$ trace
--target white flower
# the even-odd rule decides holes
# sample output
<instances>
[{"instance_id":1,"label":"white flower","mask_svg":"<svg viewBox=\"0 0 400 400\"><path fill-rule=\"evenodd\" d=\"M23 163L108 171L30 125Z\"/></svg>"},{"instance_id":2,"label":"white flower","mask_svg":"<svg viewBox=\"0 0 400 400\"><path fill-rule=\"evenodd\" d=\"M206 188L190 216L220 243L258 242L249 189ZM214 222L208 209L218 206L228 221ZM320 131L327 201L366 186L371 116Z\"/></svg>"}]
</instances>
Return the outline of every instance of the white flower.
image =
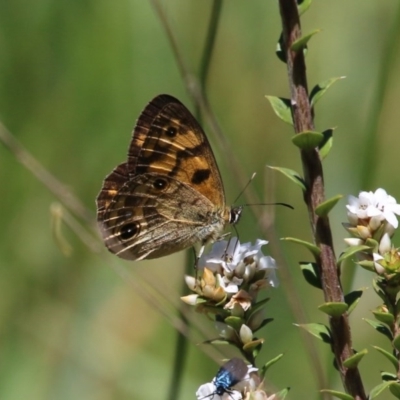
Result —
<instances>
[{"instance_id":1,"label":"white flower","mask_svg":"<svg viewBox=\"0 0 400 400\"><path fill-rule=\"evenodd\" d=\"M198 400L202 399L223 400L242 400L242 395L239 391L235 390L231 390L224 392L221 396L216 393L217 388L213 382L209 382L200 386L196 393L197 398Z\"/></svg>"},{"instance_id":2,"label":"white flower","mask_svg":"<svg viewBox=\"0 0 400 400\"><path fill-rule=\"evenodd\" d=\"M228 272L233 271L240 260L240 243L237 238L233 237L229 242L225 240L216 242L213 246L211 252L208 254L203 254L199 261L199 266L202 267L206 266L209 270L216 271L220 265L224 270Z\"/></svg>"},{"instance_id":3,"label":"white flower","mask_svg":"<svg viewBox=\"0 0 400 400\"><path fill-rule=\"evenodd\" d=\"M375 197L377 202L376 207L383 213L384 219L388 221L394 228L398 228L398 222L397 218L394 214L400 215L400 205L397 203L395 198L387 194L384 189L377 189L375 193Z\"/></svg>"},{"instance_id":4,"label":"white flower","mask_svg":"<svg viewBox=\"0 0 400 400\"><path fill-rule=\"evenodd\" d=\"M228 278L217 273L216 277L218 281L219 286L223 288L224 289L226 293L236 293L239 291L239 287L243 281L243 280L238 278L234 276L230 278Z\"/></svg>"},{"instance_id":5,"label":"white flower","mask_svg":"<svg viewBox=\"0 0 400 400\"><path fill-rule=\"evenodd\" d=\"M392 246L391 247L391 242L389 234L385 233L382 238L379 244L379 254L383 255L387 253L391 250Z\"/></svg>"},{"instance_id":6,"label":"white flower","mask_svg":"<svg viewBox=\"0 0 400 400\"><path fill-rule=\"evenodd\" d=\"M266 240L257 239L255 244L247 243L241 244L237 238L233 237L230 241L220 241L215 243L210 253L202 256L199 261L200 268L205 267L215 272L220 270L221 274L218 278L220 286L224 288L227 293L237 293L240 285L245 281L251 281L257 270L264 270L264 280L269 284L265 286L278 287L278 280L276 276L276 265L275 261L272 257L264 255L261 250L262 246L268 243Z\"/></svg>"},{"instance_id":7,"label":"white flower","mask_svg":"<svg viewBox=\"0 0 400 400\"><path fill-rule=\"evenodd\" d=\"M381 222L385 220L396 229L398 226L398 221L395 214L400 215L400 206L392 196L388 195L384 189L379 188L374 192L360 192L359 197L349 196L349 204L347 205L349 221L354 225L357 225L359 220L371 219L369 224L373 229L377 229Z\"/></svg>"},{"instance_id":8,"label":"white flower","mask_svg":"<svg viewBox=\"0 0 400 400\"><path fill-rule=\"evenodd\" d=\"M385 273L385 269L381 264L380 262L385 259L381 256L381 255L377 253L373 253L373 257L374 261L375 269L378 274L382 274Z\"/></svg>"},{"instance_id":9,"label":"white flower","mask_svg":"<svg viewBox=\"0 0 400 400\"><path fill-rule=\"evenodd\" d=\"M215 328L221 337L227 340L235 341L237 339L237 335L234 329L230 326L223 322L218 321L216 322L215 323Z\"/></svg>"},{"instance_id":10,"label":"white flower","mask_svg":"<svg viewBox=\"0 0 400 400\"><path fill-rule=\"evenodd\" d=\"M356 238L345 238L344 241L348 246L359 246L365 243L364 242L362 239Z\"/></svg>"},{"instance_id":11,"label":"white flower","mask_svg":"<svg viewBox=\"0 0 400 400\"><path fill-rule=\"evenodd\" d=\"M274 287L276 288L279 284L279 281L276 275L276 270L277 268L275 259L269 256L264 256L260 250L260 254L263 256L259 258L259 263L258 261L259 266L258 270L265 270L266 273L265 278L268 282L269 286Z\"/></svg>"}]
</instances>

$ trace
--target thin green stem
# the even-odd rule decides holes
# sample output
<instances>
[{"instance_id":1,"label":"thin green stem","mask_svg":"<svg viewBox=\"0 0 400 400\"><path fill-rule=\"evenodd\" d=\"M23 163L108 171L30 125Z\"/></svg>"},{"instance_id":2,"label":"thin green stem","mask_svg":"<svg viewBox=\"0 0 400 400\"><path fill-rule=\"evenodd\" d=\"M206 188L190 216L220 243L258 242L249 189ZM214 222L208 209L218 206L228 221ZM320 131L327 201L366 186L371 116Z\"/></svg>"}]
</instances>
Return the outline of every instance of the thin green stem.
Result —
<instances>
[{"instance_id":1,"label":"thin green stem","mask_svg":"<svg viewBox=\"0 0 400 400\"><path fill-rule=\"evenodd\" d=\"M400 6L398 6L397 14L389 31L386 42L386 46L381 59L380 69L376 81L376 89L373 97L374 101L371 105L370 110L368 113L369 117L366 127L366 133L364 143L365 153L361 160L362 165L360 170L362 175L361 178L360 186L364 191L370 184L374 178L373 174L376 173L379 154L376 150L379 146L380 137L378 131L384 105L384 100L390 85L392 75L390 73L393 68L399 48L398 45L400 38ZM397 71L395 71L396 75L397 78Z\"/></svg>"},{"instance_id":2,"label":"thin green stem","mask_svg":"<svg viewBox=\"0 0 400 400\"><path fill-rule=\"evenodd\" d=\"M201 89L204 91L206 84L211 60L214 48L217 32L219 25L221 14L223 0L214 0L209 23L206 40L203 52L200 66L199 77L199 81Z\"/></svg>"},{"instance_id":3,"label":"thin green stem","mask_svg":"<svg viewBox=\"0 0 400 400\"><path fill-rule=\"evenodd\" d=\"M92 212L85 207L78 197L65 185L61 182L52 174L30 153L24 147L6 127L0 122L0 142L2 142L22 165L28 170L52 193L69 209L77 216L86 222L93 230L97 232L97 228L95 227L94 218Z\"/></svg>"},{"instance_id":4,"label":"thin green stem","mask_svg":"<svg viewBox=\"0 0 400 400\"><path fill-rule=\"evenodd\" d=\"M168 400L174 400L178 398L183 378L187 358L188 344L188 332L180 332L178 331L176 336L175 353L173 364L173 371L171 377ZM220 19L222 4L222 0L215 0L213 6L201 63L199 80L202 93L205 97L205 86L208 73L216 36L218 24ZM182 74L186 70L184 63L176 43L173 39L172 33L168 27L167 32L171 42L174 42L173 48ZM187 305L182 302L180 308L178 317L182 319L183 324L187 327L187 331L189 330L190 322L186 317L187 311ZM195 264L195 256L187 256L186 269L186 274L193 272L193 267ZM201 121L201 111L198 105L196 104L195 114L197 119ZM182 296L187 290L187 285L183 281L181 290ZM157 8L160 17L164 18L161 9ZM160 7L155 2L155 6Z\"/></svg>"}]
</instances>

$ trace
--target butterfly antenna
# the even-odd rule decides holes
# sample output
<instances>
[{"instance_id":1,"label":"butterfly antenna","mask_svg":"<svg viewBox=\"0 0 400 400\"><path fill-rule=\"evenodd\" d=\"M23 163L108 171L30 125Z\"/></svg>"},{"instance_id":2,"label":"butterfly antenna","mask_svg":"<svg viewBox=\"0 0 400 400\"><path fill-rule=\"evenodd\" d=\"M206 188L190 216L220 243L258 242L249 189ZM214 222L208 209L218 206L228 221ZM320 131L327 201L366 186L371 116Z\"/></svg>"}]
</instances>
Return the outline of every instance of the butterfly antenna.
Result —
<instances>
[{"instance_id":1,"label":"butterfly antenna","mask_svg":"<svg viewBox=\"0 0 400 400\"><path fill-rule=\"evenodd\" d=\"M245 191L254 178L255 178L256 175L255 171L248 181L242 190L237 197L233 203L234 204L235 204Z\"/></svg>"},{"instance_id":2,"label":"butterfly antenna","mask_svg":"<svg viewBox=\"0 0 400 400\"><path fill-rule=\"evenodd\" d=\"M284 206L291 209L294 209L294 207L286 203L281 202L277 202L275 203L262 203L244 204L241 206L245 206L264 205L279 205ZM234 204L236 204L238 200L242 195L255 177L256 175L256 173L254 172L247 183L246 184L233 203ZM235 228L235 230L237 234L237 230Z\"/></svg>"},{"instance_id":3,"label":"butterfly antenna","mask_svg":"<svg viewBox=\"0 0 400 400\"><path fill-rule=\"evenodd\" d=\"M238 241L237 239L233 253L234 255L236 250L236 249L239 242L239 233L236 227L236 225L233 225L233 229L235 230L237 237Z\"/></svg>"},{"instance_id":4,"label":"butterfly antenna","mask_svg":"<svg viewBox=\"0 0 400 400\"><path fill-rule=\"evenodd\" d=\"M251 203L243 204L242 207L247 206L251 206L268 205L279 205L284 206L293 210L294 208L293 206L287 203L280 202L277 202L273 203Z\"/></svg>"}]
</instances>

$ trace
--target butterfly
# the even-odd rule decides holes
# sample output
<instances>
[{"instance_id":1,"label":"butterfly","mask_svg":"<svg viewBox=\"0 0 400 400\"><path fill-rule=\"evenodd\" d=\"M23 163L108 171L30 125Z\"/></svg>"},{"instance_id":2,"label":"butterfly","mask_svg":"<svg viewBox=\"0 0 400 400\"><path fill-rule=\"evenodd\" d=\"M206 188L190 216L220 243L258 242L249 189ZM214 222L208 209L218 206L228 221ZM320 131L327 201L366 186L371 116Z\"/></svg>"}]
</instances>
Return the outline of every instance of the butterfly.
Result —
<instances>
[{"instance_id":1,"label":"butterfly","mask_svg":"<svg viewBox=\"0 0 400 400\"><path fill-rule=\"evenodd\" d=\"M111 252L124 259L131 260L151 259L165 256L190 247L199 242L201 243L200 256L206 244L218 240L227 224L238 223L243 207L230 207L226 205L223 183L211 147L203 130L190 112L180 101L169 95L162 94L156 97L145 107L137 121L129 147L127 161L117 166L105 179L101 190L97 198L97 220L106 246Z\"/></svg>"},{"instance_id":2,"label":"butterfly","mask_svg":"<svg viewBox=\"0 0 400 400\"><path fill-rule=\"evenodd\" d=\"M213 397L217 395L221 397L226 393L231 397L235 394L235 399L238 392L233 392L232 387L234 386L244 379L248 372L248 368L246 364L242 359L238 358L232 358L220 367L213 381L215 387L215 391L207 396L203 397L203 399Z\"/></svg>"}]
</instances>

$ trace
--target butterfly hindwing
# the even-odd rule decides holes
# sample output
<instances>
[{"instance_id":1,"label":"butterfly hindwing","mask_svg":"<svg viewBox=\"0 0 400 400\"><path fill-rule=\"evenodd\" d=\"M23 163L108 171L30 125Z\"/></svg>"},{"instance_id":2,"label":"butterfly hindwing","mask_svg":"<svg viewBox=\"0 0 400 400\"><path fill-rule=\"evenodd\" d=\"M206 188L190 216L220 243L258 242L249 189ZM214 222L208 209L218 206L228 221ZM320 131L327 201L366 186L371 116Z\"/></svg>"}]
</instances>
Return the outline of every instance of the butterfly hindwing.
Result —
<instances>
[{"instance_id":1,"label":"butterfly hindwing","mask_svg":"<svg viewBox=\"0 0 400 400\"><path fill-rule=\"evenodd\" d=\"M157 174L151 173L142 174L130 179L122 174L127 174L126 164L121 164L106 178L103 189L98 198L99 215L103 240L110 251L123 258L131 260L148 259L167 255L191 246L212 232L213 226L209 216L205 210L211 209L212 205L208 199L203 196L199 197L194 189L168 176L161 177Z\"/></svg>"}]
</instances>

